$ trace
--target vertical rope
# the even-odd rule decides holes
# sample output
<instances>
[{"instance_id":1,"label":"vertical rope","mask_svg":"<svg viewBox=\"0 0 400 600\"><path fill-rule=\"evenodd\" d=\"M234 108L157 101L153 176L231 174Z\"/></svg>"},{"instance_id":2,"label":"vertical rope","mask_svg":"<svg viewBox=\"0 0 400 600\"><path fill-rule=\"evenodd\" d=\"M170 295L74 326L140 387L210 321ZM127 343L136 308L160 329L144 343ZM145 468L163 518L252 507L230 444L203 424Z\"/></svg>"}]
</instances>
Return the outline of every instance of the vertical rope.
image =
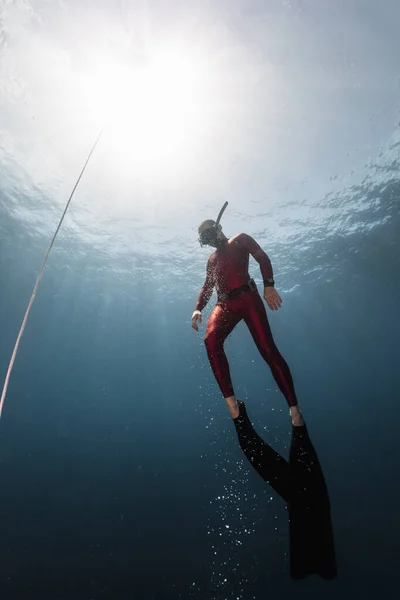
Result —
<instances>
[{"instance_id":1,"label":"vertical rope","mask_svg":"<svg viewBox=\"0 0 400 600\"><path fill-rule=\"evenodd\" d=\"M94 144L86 160L78 178L73 188L57 227L47 251L36 280L34 288L27 307L21 327L18 334L7 372L0 400L0 419L1 417L9 381L18 350L20 341L22 337L31 308L45 267L50 253L56 238L68 209L73 196L82 177L93 153L102 135L103 131L101 131Z\"/></svg>"}]
</instances>

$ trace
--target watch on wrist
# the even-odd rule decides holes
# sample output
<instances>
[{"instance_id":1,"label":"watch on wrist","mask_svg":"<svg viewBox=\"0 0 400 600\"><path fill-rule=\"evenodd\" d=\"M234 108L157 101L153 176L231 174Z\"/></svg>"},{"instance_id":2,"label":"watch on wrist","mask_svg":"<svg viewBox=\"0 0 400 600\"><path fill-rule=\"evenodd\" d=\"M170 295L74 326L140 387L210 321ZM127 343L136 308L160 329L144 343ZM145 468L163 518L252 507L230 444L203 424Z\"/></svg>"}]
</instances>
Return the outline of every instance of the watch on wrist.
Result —
<instances>
[{"instance_id":1,"label":"watch on wrist","mask_svg":"<svg viewBox=\"0 0 400 600\"><path fill-rule=\"evenodd\" d=\"M275 285L275 281L274 281L273 277L271 277L264 280L264 287L273 287Z\"/></svg>"}]
</instances>

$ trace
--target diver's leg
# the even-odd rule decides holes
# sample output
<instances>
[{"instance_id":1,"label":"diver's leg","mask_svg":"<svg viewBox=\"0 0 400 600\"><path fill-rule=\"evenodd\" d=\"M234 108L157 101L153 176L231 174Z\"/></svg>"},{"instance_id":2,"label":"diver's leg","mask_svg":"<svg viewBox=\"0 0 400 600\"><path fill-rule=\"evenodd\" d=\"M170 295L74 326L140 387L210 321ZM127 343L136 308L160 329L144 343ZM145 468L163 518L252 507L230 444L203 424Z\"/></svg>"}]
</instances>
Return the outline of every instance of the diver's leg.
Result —
<instances>
[{"instance_id":1,"label":"diver's leg","mask_svg":"<svg viewBox=\"0 0 400 600\"><path fill-rule=\"evenodd\" d=\"M286 362L278 350L275 344L269 324L267 314L262 300L258 292L243 293L243 312L245 321L261 355L270 367L275 380L279 388L283 394L289 406L293 425L298 426L303 425L303 420L299 407L290 370Z\"/></svg>"},{"instance_id":2,"label":"diver's leg","mask_svg":"<svg viewBox=\"0 0 400 600\"><path fill-rule=\"evenodd\" d=\"M238 405L235 396L231 379L229 365L224 349L224 343L227 337L232 331L242 317L229 308L229 302L216 305L210 316L204 340L210 364L217 382L226 401L232 418L238 417L239 412Z\"/></svg>"}]
</instances>

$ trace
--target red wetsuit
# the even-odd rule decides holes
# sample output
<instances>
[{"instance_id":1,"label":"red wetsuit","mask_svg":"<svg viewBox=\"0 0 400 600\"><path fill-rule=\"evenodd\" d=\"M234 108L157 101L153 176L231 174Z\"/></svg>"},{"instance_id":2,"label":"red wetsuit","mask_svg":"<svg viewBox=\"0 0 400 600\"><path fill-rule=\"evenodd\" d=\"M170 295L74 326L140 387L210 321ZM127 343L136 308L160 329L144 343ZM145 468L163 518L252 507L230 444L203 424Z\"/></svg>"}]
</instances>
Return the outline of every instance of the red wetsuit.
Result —
<instances>
[{"instance_id":1,"label":"red wetsuit","mask_svg":"<svg viewBox=\"0 0 400 600\"><path fill-rule=\"evenodd\" d=\"M210 363L218 384L224 397L228 398L234 395L228 362L223 348L225 340L239 322L243 319L248 327L260 353L269 366L277 384L284 395L289 406L297 406L297 401L292 378L288 365L278 350L273 339L263 301L258 292L249 290L227 299L223 299L218 302L209 318L205 339L205 343ZM273 276L272 266L268 256L253 238L246 234L242 233L230 239L213 253L208 260L205 283L200 293L195 309L202 311L209 300L215 286L219 298L250 281L248 270L250 253L259 264L264 282Z\"/></svg>"}]
</instances>

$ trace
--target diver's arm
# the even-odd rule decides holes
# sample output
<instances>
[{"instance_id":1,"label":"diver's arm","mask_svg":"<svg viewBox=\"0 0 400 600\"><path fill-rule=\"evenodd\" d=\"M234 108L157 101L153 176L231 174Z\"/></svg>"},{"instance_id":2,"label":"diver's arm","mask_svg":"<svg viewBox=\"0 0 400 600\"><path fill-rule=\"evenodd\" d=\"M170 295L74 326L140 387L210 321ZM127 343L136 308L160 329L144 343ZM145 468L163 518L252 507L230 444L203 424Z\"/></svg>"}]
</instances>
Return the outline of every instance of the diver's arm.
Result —
<instances>
[{"instance_id":1,"label":"diver's arm","mask_svg":"<svg viewBox=\"0 0 400 600\"><path fill-rule=\"evenodd\" d=\"M195 307L195 311L201 312L207 304L211 297L213 292L214 286L214 280L211 265L210 258L207 264L206 275L205 282L201 290Z\"/></svg>"},{"instance_id":2,"label":"diver's arm","mask_svg":"<svg viewBox=\"0 0 400 600\"><path fill-rule=\"evenodd\" d=\"M282 299L274 288L274 283L272 263L266 253L252 237L246 234L240 234L240 241L257 262L259 263L264 285L264 298L270 308L273 310L279 309L282 303Z\"/></svg>"},{"instance_id":3,"label":"diver's arm","mask_svg":"<svg viewBox=\"0 0 400 600\"><path fill-rule=\"evenodd\" d=\"M264 284L265 287L273 285L273 270L271 262L267 254L260 246L252 237L244 233L240 235L240 242L248 251L259 264Z\"/></svg>"},{"instance_id":4,"label":"diver's arm","mask_svg":"<svg viewBox=\"0 0 400 600\"><path fill-rule=\"evenodd\" d=\"M198 323L202 324L202 314L201 312L208 302L211 297L213 291L214 285L213 278L208 265L207 267L207 274L205 282L201 290L196 304L195 309L192 315L191 324L192 328L198 331Z\"/></svg>"}]
</instances>

